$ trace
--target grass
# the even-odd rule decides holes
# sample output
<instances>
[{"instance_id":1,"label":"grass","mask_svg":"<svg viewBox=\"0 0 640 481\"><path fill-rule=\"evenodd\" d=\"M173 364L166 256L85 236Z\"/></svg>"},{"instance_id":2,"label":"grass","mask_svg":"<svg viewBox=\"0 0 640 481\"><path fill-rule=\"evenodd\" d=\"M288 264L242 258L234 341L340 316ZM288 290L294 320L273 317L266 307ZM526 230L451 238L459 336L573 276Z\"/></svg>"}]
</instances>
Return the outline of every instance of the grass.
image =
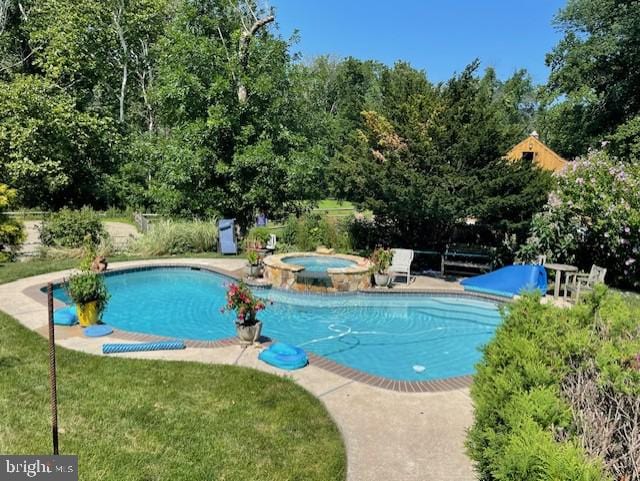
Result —
<instances>
[{"instance_id":1,"label":"grass","mask_svg":"<svg viewBox=\"0 0 640 481\"><path fill-rule=\"evenodd\" d=\"M347 217L350 215L358 213L358 211L353 203L347 201L343 201L331 199L324 199L318 203L318 206L313 211L322 215L339 218L342 217ZM373 217L373 213L368 210L359 212L365 217L370 219Z\"/></svg>"},{"instance_id":2,"label":"grass","mask_svg":"<svg viewBox=\"0 0 640 481\"><path fill-rule=\"evenodd\" d=\"M342 201L330 199L326 199L319 202L317 207L314 210L314 212L333 217L345 217L355 213L356 209L354 205L350 202L346 201Z\"/></svg>"},{"instance_id":3,"label":"grass","mask_svg":"<svg viewBox=\"0 0 640 481\"><path fill-rule=\"evenodd\" d=\"M350 209L355 210L355 206L350 202L331 199L324 199L319 202L317 209L320 210Z\"/></svg>"},{"instance_id":4,"label":"grass","mask_svg":"<svg viewBox=\"0 0 640 481\"><path fill-rule=\"evenodd\" d=\"M0 263L0 284L11 282L23 278L77 267L79 263L78 259L73 258L71 259L47 260L34 259L22 262L4 263ZM183 254L172 256L157 256L153 257L131 256L113 256L108 258L109 263L123 261L159 259L184 258L192 258L196 259L203 258L236 258L241 256L222 255L217 253L198 253L196 254Z\"/></svg>"},{"instance_id":5,"label":"grass","mask_svg":"<svg viewBox=\"0 0 640 481\"><path fill-rule=\"evenodd\" d=\"M291 380L239 367L177 362L106 358L58 348L58 384L61 454L78 454L81 479L86 480L243 480L344 480L346 471L346 455L339 431L319 401ZM14 319L0 311L0 453L50 453L47 340L23 327ZM77 260L37 261L0 265L0 284L19 278L76 266Z\"/></svg>"},{"instance_id":6,"label":"grass","mask_svg":"<svg viewBox=\"0 0 640 481\"><path fill-rule=\"evenodd\" d=\"M342 480L345 476L345 452L339 432L319 401L291 380L243 368L180 362L134 360L93 356L60 348L57 355L60 439L61 454L78 454L81 480L243 480ZM0 452L7 454L45 453L50 451L50 414L48 401L47 346L45 339L29 331L7 315L0 313L0 413Z\"/></svg>"}]
</instances>

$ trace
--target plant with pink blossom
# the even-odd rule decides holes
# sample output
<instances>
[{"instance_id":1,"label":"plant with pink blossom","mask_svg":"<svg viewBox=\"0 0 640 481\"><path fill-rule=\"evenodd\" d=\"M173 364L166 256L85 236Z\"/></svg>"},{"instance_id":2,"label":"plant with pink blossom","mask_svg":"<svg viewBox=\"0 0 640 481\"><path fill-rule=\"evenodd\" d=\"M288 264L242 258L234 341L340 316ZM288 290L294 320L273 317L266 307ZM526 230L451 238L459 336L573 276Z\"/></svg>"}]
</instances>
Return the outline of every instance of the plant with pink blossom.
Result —
<instances>
[{"instance_id":1,"label":"plant with pink blossom","mask_svg":"<svg viewBox=\"0 0 640 481\"><path fill-rule=\"evenodd\" d=\"M265 309L266 305L265 301L255 296L244 281L240 281L238 284L234 283L229 284L226 296L227 303L221 310L222 313L229 311L235 311L236 315L236 325L249 326L255 325L258 321L256 317L257 313Z\"/></svg>"},{"instance_id":2,"label":"plant with pink blossom","mask_svg":"<svg viewBox=\"0 0 640 481\"><path fill-rule=\"evenodd\" d=\"M587 271L593 263L608 268L607 283L638 288L640 284L640 163L623 162L601 151L591 152L586 158L572 162L557 178L557 187L550 195L544 210L534 216L529 238L518 254L523 258L531 258L543 253L551 260L576 264Z\"/></svg>"}]
</instances>

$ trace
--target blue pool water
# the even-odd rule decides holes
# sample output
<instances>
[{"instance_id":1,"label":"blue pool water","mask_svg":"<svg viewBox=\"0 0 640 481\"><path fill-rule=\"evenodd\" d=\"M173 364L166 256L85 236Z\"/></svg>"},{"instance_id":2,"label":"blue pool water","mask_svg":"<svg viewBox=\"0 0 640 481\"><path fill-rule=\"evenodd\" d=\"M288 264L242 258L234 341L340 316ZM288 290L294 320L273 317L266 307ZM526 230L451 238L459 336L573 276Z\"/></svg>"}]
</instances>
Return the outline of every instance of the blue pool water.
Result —
<instances>
[{"instance_id":1,"label":"blue pool water","mask_svg":"<svg viewBox=\"0 0 640 481\"><path fill-rule=\"evenodd\" d=\"M440 379L474 373L474 364L481 358L478 348L490 340L501 318L496 304L470 298L441 297L428 295L370 294L359 293L335 296L324 296L276 290L256 290L258 295L274 302L258 316L263 322L263 334L279 341L294 344L340 363L371 374L399 380L421 380ZM233 313L220 314L220 309L225 303L227 279L209 272L178 268L160 268L106 276L107 284L112 297L102 318L105 322L119 329L182 339L213 340L235 336ZM57 288L54 296L68 303L65 290Z\"/></svg>"},{"instance_id":2,"label":"blue pool water","mask_svg":"<svg viewBox=\"0 0 640 481\"><path fill-rule=\"evenodd\" d=\"M294 256L282 258L282 261L288 264L295 264L304 267L306 272L319 273L326 272L328 268L341 268L354 266L357 263L346 259L328 256Z\"/></svg>"}]
</instances>

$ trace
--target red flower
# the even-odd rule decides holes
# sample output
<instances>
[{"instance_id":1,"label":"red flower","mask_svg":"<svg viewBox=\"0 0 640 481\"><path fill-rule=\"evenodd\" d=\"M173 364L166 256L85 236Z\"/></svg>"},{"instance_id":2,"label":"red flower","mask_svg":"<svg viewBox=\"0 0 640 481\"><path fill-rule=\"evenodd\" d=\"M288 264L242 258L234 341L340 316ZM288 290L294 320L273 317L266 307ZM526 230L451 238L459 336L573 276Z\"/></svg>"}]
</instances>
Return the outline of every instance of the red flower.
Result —
<instances>
[{"instance_id":1,"label":"red flower","mask_svg":"<svg viewBox=\"0 0 640 481\"><path fill-rule=\"evenodd\" d=\"M221 313L227 310L236 310L237 319L242 322L248 319L254 319L256 313L265 309L266 305L262 299L256 298L248 287L242 281L238 284L232 283L228 285L228 290L226 296L226 305L221 309ZM269 301L271 305L274 302Z\"/></svg>"}]
</instances>

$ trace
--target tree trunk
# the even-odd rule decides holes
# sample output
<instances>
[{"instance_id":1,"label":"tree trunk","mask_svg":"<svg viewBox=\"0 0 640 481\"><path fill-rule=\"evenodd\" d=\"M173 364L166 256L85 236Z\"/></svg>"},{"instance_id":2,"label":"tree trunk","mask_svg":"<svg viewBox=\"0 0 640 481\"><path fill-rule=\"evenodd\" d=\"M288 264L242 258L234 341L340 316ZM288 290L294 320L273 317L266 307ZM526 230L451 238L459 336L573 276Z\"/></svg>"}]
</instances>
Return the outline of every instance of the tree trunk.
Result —
<instances>
[{"instance_id":1,"label":"tree trunk","mask_svg":"<svg viewBox=\"0 0 640 481\"><path fill-rule=\"evenodd\" d=\"M149 91L152 85L153 79L153 70L149 58L148 40L140 40L140 49L139 54L132 50L132 56L134 59L136 67L136 73L141 92L145 110L145 118L148 132L153 132L155 128L155 114L149 96Z\"/></svg>"},{"instance_id":2,"label":"tree trunk","mask_svg":"<svg viewBox=\"0 0 640 481\"><path fill-rule=\"evenodd\" d=\"M118 11L113 13L113 19L114 25L120 44L122 51L122 59L121 63L122 69L122 76L121 87L119 97L119 121L124 124L125 120L125 100L128 77L128 70L129 52L128 45L125 38L124 31L121 21L124 13L124 4L121 2L118 8Z\"/></svg>"},{"instance_id":3,"label":"tree trunk","mask_svg":"<svg viewBox=\"0 0 640 481\"><path fill-rule=\"evenodd\" d=\"M0 36L4 31L5 27L7 23L9 12L10 0L0 0Z\"/></svg>"},{"instance_id":4,"label":"tree trunk","mask_svg":"<svg viewBox=\"0 0 640 481\"><path fill-rule=\"evenodd\" d=\"M238 77L238 89L237 93L240 104L245 104L247 100L248 95L246 86L244 84L243 78L246 72L248 62L249 50L249 46L252 39L259 30L275 20L275 15L270 15L260 19L256 19L252 26L248 29L244 29L240 37L238 51L238 59L240 70Z\"/></svg>"}]
</instances>

